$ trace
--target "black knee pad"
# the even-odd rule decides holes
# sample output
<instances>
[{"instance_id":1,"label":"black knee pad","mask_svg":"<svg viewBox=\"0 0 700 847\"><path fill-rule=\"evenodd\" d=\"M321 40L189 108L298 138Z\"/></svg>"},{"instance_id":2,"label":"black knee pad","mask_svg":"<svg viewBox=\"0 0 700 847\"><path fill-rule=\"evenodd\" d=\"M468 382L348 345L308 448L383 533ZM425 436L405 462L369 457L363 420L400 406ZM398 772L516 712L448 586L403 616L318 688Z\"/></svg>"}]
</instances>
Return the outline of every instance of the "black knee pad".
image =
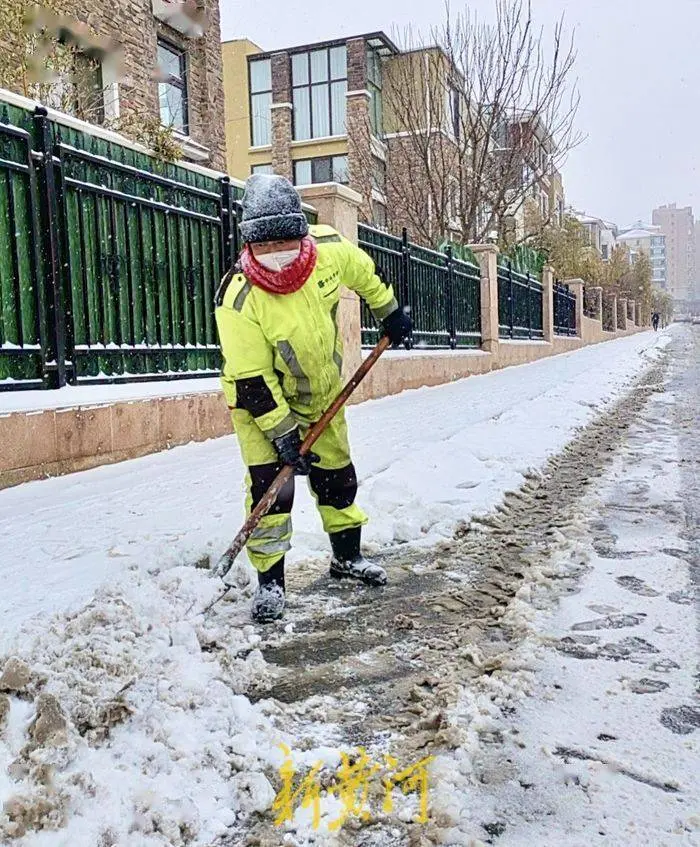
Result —
<instances>
[{"instance_id":1,"label":"black knee pad","mask_svg":"<svg viewBox=\"0 0 700 847\"><path fill-rule=\"evenodd\" d=\"M252 507L257 506L282 468L282 464L274 463L264 465L252 466L248 469L251 479L251 485ZM272 515L279 514L288 514L292 511L294 496L294 477L292 476L285 484L279 493L275 502L268 514Z\"/></svg>"},{"instance_id":2,"label":"black knee pad","mask_svg":"<svg viewBox=\"0 0 700 847\"><path fill-rule=\"evenodd\" d=\"M348 508L354 503L358 488L355 468L352 463L344 468L335 470L325 470L312 465L309 477L311 487L318 500L319 506L327 506L338 509Z\"/></svg>"}]
</instances>

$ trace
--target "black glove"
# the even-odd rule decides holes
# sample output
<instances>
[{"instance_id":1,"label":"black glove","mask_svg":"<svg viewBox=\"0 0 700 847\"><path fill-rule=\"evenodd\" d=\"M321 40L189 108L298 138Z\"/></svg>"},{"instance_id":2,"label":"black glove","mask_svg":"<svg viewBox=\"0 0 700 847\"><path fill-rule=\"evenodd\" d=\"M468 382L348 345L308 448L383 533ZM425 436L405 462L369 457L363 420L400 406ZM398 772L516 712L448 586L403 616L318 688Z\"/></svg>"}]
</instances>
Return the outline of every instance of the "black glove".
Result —
<instances>
[{"instance_id":1,"label":"black glove","mask_svg":"<svg viewBox=\"0 0 700 847\"><path fill-rule=\"evenodd\" d=\"M273 439L273 443L282 464L292 466L296 475L308 476L312 465L321 460L317 454L310 452L302 456L300 450L302 443L299 428L297 427L284 435L277 438Z\"/></svg>"},{"instance_id":2,"label":"black glove","mask_svg":"<svg viewBox=\"0 0 700 847\"><path fill-rule=\"evenodd\" d=\"M389 338L394 346L399 345L409 336L412 329L412 321L402 307L399 307L387 316L382 322L384 332Z\"/></svg>"}]
</instances>

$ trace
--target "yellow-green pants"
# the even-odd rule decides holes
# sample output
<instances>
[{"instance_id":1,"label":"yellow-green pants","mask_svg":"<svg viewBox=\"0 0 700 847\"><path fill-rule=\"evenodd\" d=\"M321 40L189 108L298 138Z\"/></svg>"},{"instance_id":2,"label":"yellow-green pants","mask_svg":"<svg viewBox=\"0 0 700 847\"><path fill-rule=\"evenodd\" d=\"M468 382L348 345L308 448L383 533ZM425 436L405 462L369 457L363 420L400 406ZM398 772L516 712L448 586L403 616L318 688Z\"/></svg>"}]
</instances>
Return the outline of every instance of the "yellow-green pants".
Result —
<instances>
[{"instance_id":1,"label":"yellow-green pants","mask_svg":"<svg viewBox=\"0 0 700 847\"><path fill-rule=\"evenodd\" d=\"M366 515L355 503L357 488L356 472L351 460L344 410L340 410L311 449L321 458L312 468L309 481L325 531L330 534L364 525L368 520ZM247 488L246 509L248 514L262 498L281 467L275 449L246 410L233 409L232 418L243 459L248 469L246 480ZM281 559L291 547L292 527L291 515L294 496L294 478L292 477L280 493L274 506L260 522L248 541L247 550L250 561L258 571L265 572ZM302 438L309 424L299 417Z\"/></svg>"}]
</instances>

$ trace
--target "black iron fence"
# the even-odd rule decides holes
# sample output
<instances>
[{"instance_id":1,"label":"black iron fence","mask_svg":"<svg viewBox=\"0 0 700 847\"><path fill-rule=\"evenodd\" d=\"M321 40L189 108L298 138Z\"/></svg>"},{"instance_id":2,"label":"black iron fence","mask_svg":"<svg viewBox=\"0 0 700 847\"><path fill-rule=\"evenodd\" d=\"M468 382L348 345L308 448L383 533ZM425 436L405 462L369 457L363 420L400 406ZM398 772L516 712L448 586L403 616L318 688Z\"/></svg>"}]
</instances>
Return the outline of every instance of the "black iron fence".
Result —
<instances>
[{"instance_id":1,"label":"black iron fence","mask_svg":"<svg viewBox=\"0 0 700 847\"><path fill-rule=\"evenodd\" d=\"M159 161L133 149L49 120L43 108L33 112L0 102L0 390L59 387L66 384L184 378L219 374L220 359L213 313L214 295L224 270L238 251L238 201L241 192L226 177Z\"/></svg>"},{"instance_id":2,"label":"black iron fence","mask_svg":"<svg viewBox=\"0 0 700 847\"><path fill-rule=\"evenodd\" d=\"M577 332L576 319L576 296L569 290L569 286L555 281L553 285L553 312L554 330L555 334L570 336L576 336Z\"/></svg>"},{"instance_id":3,"label":"black iron fence","mask_svg":"<svg viewBox=\"0 0 700 847\"><path fill-rule=\"evenodd\" d=\"M400 238L361 224L358 227L358 240L361 247L371 255L382 278L393 285L400 304L408 307L414 324L413 333L406 346L454 349L479 346L481 339L480 267L454 258L449 248L443 253L421 247L410 242L405 228ZM379 331L369 309L363 302L361 318L363 346L372 346L378 339Z\"/></svg>"},{"instance_id":4,"label":"black iron fence","mask_svg":"<svg viewBox=\"0 0 700 847\"><path fill-rule=\"evenodd\" d=\"M513 270L512 265L509 261L506 266L498 265L499 336L503 338L520 339L543 339L543 287L539 280L529 274L522 274Z\"/></svg>"}]
</instances>

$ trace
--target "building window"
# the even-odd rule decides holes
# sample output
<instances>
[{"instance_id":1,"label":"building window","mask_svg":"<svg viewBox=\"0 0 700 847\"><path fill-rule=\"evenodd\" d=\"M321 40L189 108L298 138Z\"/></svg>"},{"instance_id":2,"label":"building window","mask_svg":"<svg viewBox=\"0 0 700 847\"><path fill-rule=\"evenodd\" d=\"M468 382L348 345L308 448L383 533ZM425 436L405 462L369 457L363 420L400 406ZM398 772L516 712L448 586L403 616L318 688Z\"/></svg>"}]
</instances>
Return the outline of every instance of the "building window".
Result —
<instances>
[{"instance_id":1,"label":"building window","mask_svg":"<svg viewBox=\"0 0 700 847\"><path fill-rule=\"evenodd\" d=\"M251 174L256 174L273 175L274 173L272 164L261 164L257 165L253 165L251 168Z\"/></svg>"},{"instance_id":2,"label":"building window","mask_svg":"<svg viewBox=\"0 0 700 847\"><path fill-rule=\"evenodd\" d=\"M185 51L159 39L158 44L158 61L161 77L159 88L160 118L163 125L179 131L187 135L189 130L188 118L187 63Z\"/></svg>"},{"instance_id":3,"label":"building window","mask_svg":"<svg viewBox=\"0 0 700 847\"><path fill-rule=\"evenodd\" d=\"M459 140L461 133L460 93L456 87L450 86L446 92L447 112L446 117L448 121L448 130L455 139Z\"/></svg>"},{"instance_id":4,"label":"building window","mask_svg":"<svg viewBox=\"0 0 700 847\"><path fill-rule=\"evenodd\" d=\"M382 67L381 58L378 52L368 47L367 54L368 84L368 89L371 95L369 106L371 128L374 135L378 137L383 137L383 106L382 83Z\"/></svg>"},{"instance_id":5,"label":"building window","mask_svg":"<svg viewBox=\"0 0 700 847\"><path fill-rule=\"evenodd\" d=\"M249 61L250 95L251 134L251 146L266 146L271 144L271 110L272 96L271 59Z\"/></svg>"},{"instance_id":6,"label":"building window","mask_svg":"<svg viewBox=\"0 0 700 847\"><path fill-rule=\"evenodd\" d=\"M372 201L372 211L373 225L381 229L387 230L387 218L386 207L381 203L377 201Z\"/></svg>"},{"instance_id":7,"label":"building window","mask_svg":"<svg viewBox=\"0 0 700 847\"><path fill-rule=\"evenodd\" d=\"M296 141L346 134L347 53L345 44L340 46L292 54L293 111L294 121L293 137Z\"/></svg>"},{"instance_id":8,"label":"building window","mask_svg":"<svg viewBox=\"0 0 700 847\"><path fill-rule=\"evenodd\" d=\"M609 259L609 248L607 244L602 244L601 247L602 259L606 261Z\"/></svg>"},{"instance_id":9,"label":"building window","mask_svg":"<svg viewBox=\"0 0 700 847\"><path fill-rule=\"evenodd\" d=\"M376 157L372 157L371 180L372 188L384 195L386 194L386 162Z\"/></svg>"},{"instance_id":10,"label":"building window","mask_svg":"<svg viewBox=\"0 0 700 847\"><path fill-rule=\"evenodd\" d=\"M321 157L304 160L298 160L294 162L294 179L295 185L306 185L319 183L334 182L345 184L349 183L348 164L348 156L335 156L333 157Z\"/></svg>"}]
</instances>

